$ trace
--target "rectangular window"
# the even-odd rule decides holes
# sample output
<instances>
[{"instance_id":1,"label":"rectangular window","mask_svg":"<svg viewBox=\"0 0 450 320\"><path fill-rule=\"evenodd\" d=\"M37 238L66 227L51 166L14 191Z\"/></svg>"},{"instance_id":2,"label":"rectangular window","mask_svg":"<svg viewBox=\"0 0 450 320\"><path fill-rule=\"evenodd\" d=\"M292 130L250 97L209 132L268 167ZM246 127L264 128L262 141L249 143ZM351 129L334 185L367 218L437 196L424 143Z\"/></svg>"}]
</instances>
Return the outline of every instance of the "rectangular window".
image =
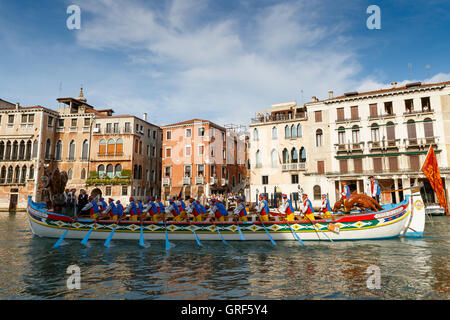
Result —
<instances>
[{"instance_id":1,"label":"rectangular window","mask_svg":"<svg viewBox=\"0 0 450 320\"><path fill-rule=\"evenodd\" d=\"M337 108L337 120L339 121L343 121L344 119L344 108Z\"/></svg>"},{"instance_id":2,"label":"rectangular window","mask_svg":"<svg viewBox=\"0 0 450 320\"><path fill-rule=\"evenodd\" d=\"M204 156L204 147L205 149L204 145L199 145L198 148L198 155L202 156L203 154Z\"/></svg>"},{"instance_id":3,"label":"rectangular window","mask_svg":"<svg viewBox=\"0 0 450 320\"><path fill-rule=\"evenodd\" d=\"M382 163L382 158L373 158L373 164L374 172L382 172L383 168Z\"/></svg>"},{"instance_id":4,"label":"rectangular window","mask_svg":"<svg viewBox=\"0 0 450 320\"><path fill-rule=\"evenodd\" d=\"M320 174L324 174L325 172L325 162L323 161L317 161L317 172Z\"/></svg>"},{"instance_id":5,"label":"rectangular window","mask_svg":"<svg viewBox=\"0 0 450 320\"><path fill-rule=\"evenodd\" d=\"M362 159L360 158L355 158L354 160L353 158L354 166L354 172L357 173L361 173L363 172L363 168Z\"/></svg>"},{"instance_id":6,"label":"rectangular window","mask_svg":"<svg viewBox=\"0 0 450 320\"><path fill-rule=\"evenodd\" d=\"M171 131L167 131L166 134L166 140L171 140Z\"/></svg>"},{"instance_id":7,"label":"rectangular window","mask_svg":"<svg viewBox=\"0 0 450 320\"><path fill-rule=\"evenodd\" d=\"M125 124L124 131L126 133L131 133L131 129L130 122L126 122Z\"/></svg>"},{"instance_id":8,"label":"rectangular window","mask_svg":"<svg viewBox=\"0 0 450 320\"><path fill-rule=\"evenodd\" d=\"M128 192L128 187L126 186L122 186L122 193L121 191L122 196L127 196Z\"/></svg>"},{"instance_id":9,"label":"rectangular window","mask_svg":"<svg viewBox=\"0 0 450 320\"><path fill-rule=\"evenodd\" d=\"M148 134L147 135L149 139L151 136L151 131L152 130L148 129Z\"/></svg>"},{"instance_id":10,"label":"rectangular window","mask_svg":"<svg viewBox=\"0 0 450 320\"><path fill-rule=\"evenodd\" d=\"M152 157L156 157L156 147L152 146Z\"/></svg>"},{"instance_id":11,"label":"rectangular window","mask_svg":"<svg viewBox=\"0 0 450 320\"><path fill-rule=\"evenodd\" d=\"M393 115L393 103L391 102L386 102L384 103L385 109L385 113L388 115Z\"/></svg>"},{"instance_id":12,"label":"rectangular window","mask_svg":"<svg viewBox=\"0 0 450 320\"><path fill-rule=\"evenodd\" d=\"M107 186L105 189L105 195L107 196L111 196L111 186Z\"/></svg>"},{"instance_id":13,"label":"rectangular window","mask_svg":"<svg viewBox=\"0 0 450 320\"><path fill-rule=\"evenodd\" d=\"M425 98L421 98L422 110L423 111L429 111L431 110L430 97L423 97Z\"/></svg>"},{"instance_id":14,"label":"rectangular window","mask_svg":"<svg viewBox=\"0 0 450 320\"><path fill-rule=\"evenodd\" d=\"M410 113L414 111L414 106L413 99L406 99L405 102L405 112Z\"/></svg>"},{"instance_id":15,"label":"rectangular window","mask_svg":"<svg viewBox=\"0 0 450 320\"><path fill-rule=\"evenodd\" d=\"M119 132L119 123L114 123L113 126L113 133L118 134Z\"/></svg>"},{"instance_id":16,"label":"rectangular window","mask_svg":"<svg viewBox=\"0 0 450 320\"><path fill-rule=\"evenodd\" d=\"M165 177L166 177L170 178L171 176L171 168L170 166L166 166L165 169Z\"/></svg>"},{"instance_id":17,"label":"rectangular window","mask_svg":"<svg viewBox=\"0 0 450 320\"><path fill-rule=\"evenodd\" d=\"M112 133L112 124L111 123L107 123L106 128L106 133Z\"/></svg>"},{"instance_id":18,"label":"rectangular window","mask_svg":"<svg viewBox=\"0 0 450 320\"><path fill-rule=\"evenodd\" d=\"M198 135L201 137L203 137L205 133L205 131L204 127L200 127L199 129L198 127Z\"/></svg>"},{"instance_id":19,"label":"rectangular window","mask_svg":"<svg viewBox=\"0 0 450 320\"><path fill-rule=\"evenodd\" d=\"M13 124L14 122L14 115L8 115L8 124Z\"/></svg>"},{"instance_id":20,"label":"rectangular window","mask_svg":"<svg viewBox=\"0 0 450 320\"><path fill-rule=\"evenodd\" d=\"M165 156L166 158L170 158L171 156L171 148L166 148Z\"/></svg>"},{"instance_id":21,"label":"rectangular window","mask_svg":"<svg viewBox=\"0 0 450 320\"><path fill-rule=\"evenodd\" d=\"M191 175L191 167L192 169L191 165L185 165L184 168L184 177L189 177L190 179Z\"/></svg>"},{"instance_id":22,"label":"rectangular window","mask_svg":"<svg viewBox=\"0 0 450 320\"><path fill-rule=\"evenodd\" d=\"M215 170L216 168L214 164L211 164L210 167L210 176L213 177L215 176Z\"/></svg>"},{"instance_id":23,"label":"rectangular window","mask_svg":"<svg viewBox=\"0 0 450 320\"><path fill-rule=\"evenodd\" d=\"M351 106L351 119L354 120L359 118L358 106Z\"/></svg>"},{"instance_id":24,"label":"rectangular window","mask_svg":"<svg viewBox=\"0 0 450 320\"><path fill-rule=\"evenodd\" d=\"M185 148L185 155L186 157L190 157L191 155L191 147L190 145L186 145Z\"/></svg>"},{"instance_id":25,"label":"rectangular window","mask_svg":"<svg viewBox=\"0 0 450 320\"><path fill-rule=\"evenodd\" d=\"M298 184L299 178L298 174L295 174L291 175L291 184Z\"/></svg>"},{"instance_id":26,"label":"rectangular window","mask_svg":"<svg viewBox=\"0 0 450 320\"><path fill-rule=\"evenodd\" d=\"M90 126L91 119L89 118L84 118L84 126Z\"/></svg>"},{"instance_id":27,"label":"rectangular window","mask_svg":"<svg viewBox=\"0 0 450 320\"><path fill-rule=\"evenodd\" d=\"M377 104L371 104L369 105L370 113L370 117L377 117L378 115Z\"/></svg>"},{"instance_id":28,"label":"rectangular window","mask_svg":"<svg viewBox=\"0 0 450 320\"><path fill-rule=\"evenodd\" d=\"M154 131L153 132L153 139L156 139L156 132L157 134L156 130Z\"/></svg>"},{"instance_id":29,"label":"rectangular window","mask_svg":"<svg viewBox=\"0 0 450 320\"><path fill-rule=\"evenodd\" d=\"M389 166L390 172L397 172L398 170L398 158L396 157L390 157L388 158L389 162Z\"/></svg>"},{"instance_id":30,"label":"rectangular window","mask_svg":"<svg viewBox=\"0 0 450 320\"><path fill-rule=\"evenodd\" d=\"M347 159L341 159L340 161L339 159L340 171L342 173L348 173L348 170Z\"/></svg>"},{"instance_id":31,"label":"rectangular window","mask_svg":"<svg viewBox=\"0 0 450 320\"><path fill-rule=\"evenodd\" d=\"M72 128L77 127L77 119L71 119L71 127L74 127Z\"/></svg>"},{"instance_id":32,"label":"rectangular window","mask_svg":"<svg viewBox=\"0 0 450 320\"><path fill-rule=\"evenodd\" d=\"M53 126L53 122L54 118L49 116L48 119L48 127L52 127Z\"/></svg>"},{"instance_id":33,"label":"rectangular window","mask_svg":"<svg viewBox=\"0 0 450 320\"><path fill-rule=\"evenodd\" d=\"M186 138L190 138L192 135L192 129L189 128L185 130L185 136Z\"/></svg>"},{"instance_id":34,"label":"rectangular window","mask_svg":"<svg viewBox=\"0 0 450 320\"><path fill-rule=\"evenodd\" d=\"M204 175L204 166L203 164L199 164L198 166L197 164L197 176L199 177L203 177Z\"/></svg>"},{"instance_id":35,"label":"rectangular window","mask_svg":"<svg viewBox=\"0 0 450 320\"><path fill-rule=\"evenodd\" d=\"M268 176L262 176L262 184L264 185L268 185L269 183L269 181Z\"/></svg>"},{"instance_id":36,"label":"rectangular window","mask_svg":"<svg viewBox=\"0 0 450 320\"><path fill-rule=\"evenodd\" d=\"M417 155L411 155L409 156L410 160L410 169L414 171L419 171L420 169L420 165L419 156Z\"/></svg>"},{"instance_id":37,"label":"rectangular window","mask_svg":"<svg viewBox=\"0 0 450 320\"><path fill-rule=\"evenodd\" d=\"M66 120L62 119L58 119L58 127L64 127L64 121Z\"/></svg>"},{"instance_id":38,"label":"rectangular window","mask_svg":"<svg viewBox=\"0 0 450 320\"><path fill-rule=\"evenodd\" d=\"M21 123L27 123L28 121L28 115L26 114L22 114L21 121Z\"/></svg>"},{"instance_id":39,"label":"rectangular window","mask_svg":"<svg viewBox=\"0 0 450 320\"><path fill-rule=\"evenodd\" d=\"M322 111L315 111L315 122L322 122Z\"/></svg>"}]
</instances>

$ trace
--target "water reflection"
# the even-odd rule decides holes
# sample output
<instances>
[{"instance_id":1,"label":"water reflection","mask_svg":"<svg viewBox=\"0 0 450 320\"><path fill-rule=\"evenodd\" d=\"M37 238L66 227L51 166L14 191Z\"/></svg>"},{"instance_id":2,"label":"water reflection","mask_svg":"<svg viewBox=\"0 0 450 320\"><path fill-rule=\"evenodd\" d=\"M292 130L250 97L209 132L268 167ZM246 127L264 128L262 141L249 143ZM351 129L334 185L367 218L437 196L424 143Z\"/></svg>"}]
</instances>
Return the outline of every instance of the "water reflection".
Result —
<instances>
[{"instance_id":1,"label":"water reflection","mask_svg":"<svg viewBox=\"0 0 450 320\"><path fill-rule=\"evenodd\" d=\"M103 241L89 240L87 247L82 246L78 240L65 240L59 249L51 249L56 239L46 239L32 236L24 214L0 215L0 299L7 299L232 299L447 299L450 287L449 262L450 239L448 234L449 218L434 218L432 225L427 223L426 237L422 239L398 239L381 241L327 242L306 242L305 248L296 242L279 242L275 248L269 241L253 242L232 242L228 247L219 242L205 242L201 249L194 241L178 241L169 252L165 251L163 241L147 241L145 248L141 248L137 242L113 240L109 248L103 247ZM69 290L65 284L69 276L65 271L73 263L81 268L81 290ZM367 289L367 268L372 265L379 266L381 271L381 290Z\"/></svg>"}]
</instances>

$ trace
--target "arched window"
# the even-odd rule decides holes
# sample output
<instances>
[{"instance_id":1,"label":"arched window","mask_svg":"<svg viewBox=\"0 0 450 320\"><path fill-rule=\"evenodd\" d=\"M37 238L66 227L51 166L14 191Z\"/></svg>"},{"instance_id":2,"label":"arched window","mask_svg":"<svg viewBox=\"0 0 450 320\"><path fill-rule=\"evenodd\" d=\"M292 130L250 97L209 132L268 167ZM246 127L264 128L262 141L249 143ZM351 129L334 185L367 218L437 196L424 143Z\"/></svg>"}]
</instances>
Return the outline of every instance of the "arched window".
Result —
<instances>
[{"instance_id":1,"label":"arched window","mask_svg":"<svg viewBox=\"0 0 450 320\"><path fill-rule=\"evenodd\" d=\"M298 153L296 149L297 148L293 148L291 151L291 163L298 163Z\"/></svg>"},{"instance_id":2,"label":"arched window","mask_svg":"<svg viewBox=\"0 0 450 320\"><path fill-rule=\"evenodd\" d=\"M38 141L36 140L34 140L33 144L32 157L35 158L37 157L38 145Z\"/></svg>"},{"instance_id":3,"label":"arched window","mask_svg":"<svg viewBox=\"0 0 450 320\"><path fill-rule=\"evenodd\" d=\"M18 165L15 167L14 176L14 183L18 183L19 181L20 171L20 167Z\"/></svg>"},{"instance_id":4,"label":"arched window","mask_svg":"<svg viewBox=\"0 0 450 320\"><path fill-rule=\"evenodd\" d=\"M87 160L88 158L89 148L89 144L87 139L83 141L82 148L82 160Z\"/></svg>"},{"instance_id":5,"label":"arched window","mask_svg":"<svg viewBox=\"0 0 450 320\"><path fill-rule=\"evenodd\" d=\"M26 179L27 168L28 167L24 166L23 165L20 179L20 183L25 183Z\"/></svg>"},{"instance_id":6,"label":"arched window","mask_svg":"<svg viewBox=\"0 0 450 320\"><path fill-rule=\"evenodd\" d=\"M47 139L46 143L45 154L45 158L48 159L50 158L51 154L51 144L50 139Z\"/></svg>"},{"instance_id":7,"label":"arched window","mask_svg":"<svg viewBox=\"0 0 450 320\"><path fill-rule=\"evenodd\" d=\"M299 124L297 126L297 138L302 138L302 126L303 125Z\"/></svg>"},{"instance_id":8,"label":"arched window","mask_svg":"<svg viewBox=\"0 0 450 320\"><path fill-rule=\"evenodd\" d=\"M262 166L262 162L261 151L259 150L257 150L256 155L256 159L255 164L256 162L256 168L261 168Z\"/></svg>"},{"instance_id":9,"label":"arched window","mask_svg":"<svg viewBox=\"0 0 450 320\"><path fill-rule=\"evenodd\" d=\"M3 166L1 170L0 177L0 184L4 184L6 180L6 166Z\"/></svg>"},{"instance_id":10,"label":"arched window","mask_svg":"<svg viewBox=\"0 0 450 320\"><path fill-rule=\"evenodd\" d=\"M136 165L134 165L133 175L133 179L138 179L138 166Z\"/></svg>"},{"instance_id":11,"label":"arched window","mask_svg":"<svg viewBox=\"0 0 450 320\"><path fill-rule=\"evenodd\" d=\"M34 179L34 165L31 165L30 168L29 172L29 176L28 179Z\"/></svg>"},{"instance_id":12,"label":"arched window","mask_svg":"<svg viewBox=\"0 0 450 320\"><path fill-rule=\"evenodd\" d=\"M108 164L106 168L106 173L107 177L112 179L114 176L114 168L112 164Z\"/></svg>"},{"instance_id":13,"label":"arched window","mask_svg":"<svg viewBox=\"0 0 450 320\"><path fill-rule=\"evenodd\" d=\"M6 146L5 157L4 155L5 160L10 160L11 158L11 142L9 141L7 141Z\"/></svg>"},{"instance_id":14,"label":"arched window","mask_svg":"<svg viewBox=\"0 0 450 320\"><path fill-rule=\"evenodd\" d=\"M69 145L69 160L74 160L75 158L75 142L76 141L72 140Z\"/></svg>"},{"instance_id":15,"label":"arched window","mask_svg":"<svg viewBox=\"0 0 450 320\"><path fill-rule=\"evenodd\" d=\"M355 143L359 143L360 139L360 131L358 126L356 125L352 127L352 143L357 144Z\"/></svg>"},{"instance_id":16,"label":"arched window","mask_svg":"<svg viewBox=\"0 0 450 320\"><path fill-rule=\"evenodd\" d=\"M317 185L313 187L314 200L320 200L321 198L321 187L318 185Z\"/></svg>"},{"instance_id":17,"label":"arched window","mask_svg":"<svg viewBox=\"0 0 450 320\"><path fill-rule=\"evenodd\" d=\"M13 179L13 176L14 170L12 166L9 166L7 176L7 183L12 183Z\"/></svg>"},{"instance_id":18,"label":"arched window","mask_svg":"<svg viewBox=\"0 0 450 320\"><path fill-rule=\"evenodd\" d=\"M123 152L123 140L124 139L120 138L116 141L116 154L122 154Z\"/></svg>"},{"instance_id":19,"label":"arched window","mask_svg":"<svg viewBox=\"0 0 450 320\"><path fill-rule=\"evenodd\" d=\"M278 128L274 127L272 129L272 139L275 140L278 138L277 133L277 129Z\"/></svg>"},{"instance_id":20,"label":"arched window","mask_svg":"<svg viewBox=\"0 0 450 320\"><path fill-rule=\"evenodd\" d=\"M276 149L273 149L271 153L271 167L273 168L277 168L278 166L279 159L278 158L278 153Z\"/></svg>"},{"instance_id":21,"label":"arched window","mask_svg":"<svg viewBox=\"0 0 450 320\"><path fill-rule=\"evenodd\" d=\"M282 160L283 164L289 163L289 151L285 148L284 150L283 148L282 156Z\"/></svg>"},{"instance_id":22,"label":"arched window","mask_svg":"<svg viewBox=\"0 0 450 320\"><path fill-rule=\"evenodd\" d=\"M5 143L2 141L0 141L0 160L3 160L4 158L5 147Z\"/></svg>"},{"instance_id":23,"label":"arched window","mask_svg":"<svg viewBox=\"0 0 450 320\"><path fill-rule=\"evenodd\" d=\"M99 142L99 152L97 152L101 155L107 154L106 153L106 141L105 139L101 139Z\"/></svg>"},{"instance_id":24,"label":"arched window","mask_svg":"<svg viewBox=\"0 0 450 320\"><path fill-rule=\"evenodd\" d=\"M301 147L300 152L300 162L306 162L306 149L303 147Z\"/></svg>"},{"instance_id":25,"label":"arched window","mask_svg":"<svg viewBox=\"0 0 450 320\"><path fill-rule=\"evenodd\" d=\"M287 139L291 137L290 134L290 129L288 125L286 125L285 128L285 138Z\"/></svg>"},{"instance_id":26,"label":"arched window","mask_svg":"<svg viewBox=\"0 0 450 320\"><path fill-rule=\"evenodd\" d=\"M72 168L69 168L68 173L67 171L68 179L69 180L71 180L73 176L73 172Z\"/></svg>"},{"instance_id":27,"label":"arched window","mask_svg":"<svg viewBox=\"0 0 450 320\"><path fill-rule=\"evenodd\" d=\"M84 179L82 180L86 179L86 170L84 167L81 171L80 179Z\"/></svg>"},{"instance_id":28,"label":"arched window","mask_svg":"<svg viewBox=\"0 0 450 320\"><path fill-rule=\"evenodd\" d=\"M27 160L31 160L32 148L32 144L31 140L28 140L26 146L26 150L25 159Z\"/></svg>"},{"instance_id":29,"label":"arched window","mask_svg":"<svg viewBox=\"0 0 450 320\"><path fill-rule=\"evenodd\" d=\"M338 130L338 144L342 144L341 145L345 144L345 128L343 127L339 127Z\"/></svg>"},{"instance_id":30,"label":"arched window","mask_svg":"<svg viewBox=\"0 0 450 320\"><path fill-rule=\"evenodd\" d=\"M371 133L372 141L377 142L381 141L380 140L380 137L379 128L378 124L375 123L371 125Z\"/></svg>"},{"instance_id":31,"label":"arched window","mask_svg":"<svg viewBox=\"0 0 450 320\"><path fill-rule=\"evenodd\" d=\"M101 164L101 165L98 166L98 176L101 178L103 178L105 173L105 166Z\"/></svg>"},{"instance_id":32,"label":"arched window","mask_svg":"<svg viewBox=\"0 0 450 320\"><path fill-rule=\"evenodd\" d=\"M296 128L293 124L291 127L291 138L296 138Z\"/></svg>"},{"instance_id":33,"label":"arched window","mask_svg":"<svg viewBox=\"0 0 450 320\"><path fill-rule=\"evenodd\" d=\"M430 138L434 137L433 124L432 119L428 118L426 118L423 123L424 127L424 134L426 138Z\"/></svg>"},{"instance_id":34,"label":"arched window","mask_svg":"<svg viewBox=\"0 0 450 320\"><path fill-rule=\"evenodd\" d=\"M138 174L138 179L142 179L142 167L143 166L139 165Z\"/></svg>"},{"instance_id":35,"label":"arched window","mask_svg":"<svg viewBox=\"0 0 450 320\"><path fill-rule=\"evenodd\" d=\"M258 131L256 127L253 131L253 139L254 141L258 141L259 139L258 135Z\"/></svg>"},{"instance_id":36,"label":"arched window","mask_svg":"<svg viewBox=\"0 0 450 320\"><path fill-rule=\"evenodd\" d=\"M395 127L393 122L388 122L386 126L387 136L387 140L390 141L394 141L395 139Z\"/></svg>"},{"instance_id":37,"label":"arched window","mask_svg":"<svg viewBox=\"0 0 450 320\"><path fill-rule=\"evenodd\" d=\"M62 141L60 140L58 140L57 144L56 142L55 156L55 160L61 160L62 158Z\"/></svg>"},{"instance_id":38,"label":"arched window","mask_svg":"<svg viewBox=\"0 0 450 320\"><path fill-rule=\"evenodd\" d=\"M24 160L25 158L25 142L23 141L20 142L19 151L19 160Z\"/></svg>"},{"instance_id":39,"label":"arched window","mask_svg":"<svg viewBox=\"0 0 450 320\"><path fill-rule=\"evenodd\" d=\"M115 167L115 176L116 176L120 177L121 176L122 166L119 164L118 163Z\"/></svg>"},{"instance_id":40,"label":"arched window","mask_svg":"<svg viewBox=\"0 0 450 320\"><path fill-rule=\"evenodd\" d=\"M18 142L16 141L13 142L12 155L12 160L17 160L18 154Z\"/></svg>"},{"instance_id":41,"label":"arched window","mask_svg":"<svg viewBox=\"0 0 450 320\"><path fill-rule=\"evenodd\" d=\"M317 129L316 132L316 147L319 147L323 145L323 134L321 129Z\"/></svg>"},{"instance_id":42,"label":"arched window","mask_svg":"<svg viewBox=\"0 0 450 320\"><path fill-rule=\"evenodd\" d=\"M109 139L107 143L107 154L115 154L115 141L113 139Z\"/></svg>"}]
</instances>

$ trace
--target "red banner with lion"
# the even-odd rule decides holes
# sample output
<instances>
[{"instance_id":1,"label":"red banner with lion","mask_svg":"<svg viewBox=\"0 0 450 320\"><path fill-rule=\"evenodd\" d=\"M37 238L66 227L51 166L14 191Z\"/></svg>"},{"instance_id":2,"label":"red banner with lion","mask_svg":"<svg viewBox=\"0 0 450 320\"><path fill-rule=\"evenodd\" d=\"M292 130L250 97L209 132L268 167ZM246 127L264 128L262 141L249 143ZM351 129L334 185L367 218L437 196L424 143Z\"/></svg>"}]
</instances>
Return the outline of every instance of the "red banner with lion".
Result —
<instances>
[{"instance_id":1,"label":"red banner with lion","mask_svg":"<svg viewBox=\"0 0 450 320\"><path fill-rule=\"evenodd\" d=\"M450 215L448 210L447 201L444 188L439 169L436 156L434 150L431 145L423 165L421 169L424 174L428 179L432 188L436 194L439 203L441 207L445 208L446 215Z\"/></svg>"}]
</instances>

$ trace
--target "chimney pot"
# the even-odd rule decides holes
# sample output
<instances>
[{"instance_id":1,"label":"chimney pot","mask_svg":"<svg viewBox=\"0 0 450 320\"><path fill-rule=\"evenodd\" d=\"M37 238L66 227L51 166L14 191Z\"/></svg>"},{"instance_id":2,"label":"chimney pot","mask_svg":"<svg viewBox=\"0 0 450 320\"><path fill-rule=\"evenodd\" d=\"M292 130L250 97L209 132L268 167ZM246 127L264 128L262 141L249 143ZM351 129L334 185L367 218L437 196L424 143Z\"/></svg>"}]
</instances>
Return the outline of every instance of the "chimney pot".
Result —
<instances>
[{"instance_id":1,"label":"chimney pot","mask_svg":"<svg viewBox=\"0 0 450 320\"><path fill-rule=\"evenodd\" d=\"M333 91L329 91L328 94L329 92L329 99L332 99L333 97Z\"/></svg>"},{"instance_id":2,"label":"chimney pot","mask_svg":"<svg viewBox=\"0 0 450 320\"><path fill-rule=\"evenodd\" d=\"M143 120L146 121L147 121L147 113L143 113Z\"/></svg>"}]
</instances>

